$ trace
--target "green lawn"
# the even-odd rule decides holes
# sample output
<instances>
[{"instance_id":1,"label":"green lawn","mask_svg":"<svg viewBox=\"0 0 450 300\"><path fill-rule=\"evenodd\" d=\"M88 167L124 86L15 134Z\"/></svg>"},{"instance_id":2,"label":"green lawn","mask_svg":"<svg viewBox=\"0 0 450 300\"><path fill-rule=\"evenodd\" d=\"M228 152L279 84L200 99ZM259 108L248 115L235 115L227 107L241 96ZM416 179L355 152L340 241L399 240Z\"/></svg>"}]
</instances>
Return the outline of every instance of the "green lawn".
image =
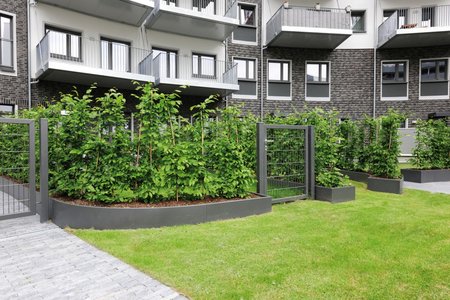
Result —
<instances>
[{"instance_id":1,"label":"green lawn","mask_svg":"<svg viewBox=\"0 0 450 300\"><path fill-rule=\"evenodd\" d=\"M357 183L357 201L332 205L316 201L306 201L274 206L272 214L191 226L183 226L159 229L112 231L73 230L77 236L131 264L194 299L340 299L344 298L385 299L448 299L450 294L450 195L434 194L420 191L406 190L402 196L365 191L362 184Z\"/></svg>"}]
</instances>

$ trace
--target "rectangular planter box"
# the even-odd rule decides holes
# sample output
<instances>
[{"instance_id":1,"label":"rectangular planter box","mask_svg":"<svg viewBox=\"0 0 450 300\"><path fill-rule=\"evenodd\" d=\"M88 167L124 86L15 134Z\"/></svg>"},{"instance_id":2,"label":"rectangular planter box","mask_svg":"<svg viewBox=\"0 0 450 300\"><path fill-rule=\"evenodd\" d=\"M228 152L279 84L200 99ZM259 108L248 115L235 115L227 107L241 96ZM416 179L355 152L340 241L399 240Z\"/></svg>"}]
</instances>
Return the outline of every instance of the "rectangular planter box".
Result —
<instances>
[{"instance_id":1,"label":"rectangular planter box","mask_svg":"<svg viewBox=\"0 0 450 300\"><path fill-rule=\"evenodd\" d=\"M355 187L353 186L340 187L334 188L330 188L319 186L315 186L315 199L317 200L326 201L334 203L336 203L348 201L355 200Z\"/></svg>"},{"instance_id":2,"label":"rectangular planter box","mask_svg":"<svg viewBox=\"0 0 450 300\"><path fill-rule=\"evenodd\" d=\"M450 181L450 169L438 169L430 170L408 169L402 169L401 172L403 176L405 181L420 183Z\"/></svg>"},{"instance_id":3,"label":"rectangular planter box","mask_svg":"<svg viewBox=\"0 0 450 300\"><path fill-rule=\"evenodd\" d=\"M341 173L349 177L350 180L366 183L367 183L369 175L369 174L365 172L355 171L344 170L340 170Z\"/></svg>"},{"instance_id":4,"label":"rectangular planter box","mask_svg":"<svg viewBox=\"0 0 450 300\"><path fill-rule=\"evenodd\" d=\"M374 177L369 177L368 180L368 184L367 186L368 190L380 192L390 193L397 194L402 194L403 192L403 179L393 179Z\"/></svg>"}]
</instances>

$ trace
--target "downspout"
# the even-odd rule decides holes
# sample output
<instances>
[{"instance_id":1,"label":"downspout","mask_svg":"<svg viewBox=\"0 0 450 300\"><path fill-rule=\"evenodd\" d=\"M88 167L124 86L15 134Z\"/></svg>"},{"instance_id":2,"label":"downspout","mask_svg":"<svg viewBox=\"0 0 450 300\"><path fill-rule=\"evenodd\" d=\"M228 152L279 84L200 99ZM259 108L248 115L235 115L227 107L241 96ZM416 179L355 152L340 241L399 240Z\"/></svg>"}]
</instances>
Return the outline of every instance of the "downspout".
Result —
<instances>
[{"instance_id":1,"label":"downspout","mask_svg":"<svg viewBox=\"0 0 450 300\"><path fill-rule=\"evenodd\" d=\"M374 40L373 71L373 117L375 120L376 116L376 105L377 77L376 79L377 71L377 53L378 33L377 21L378 17L378 0L374 0Z\"/></svg>"},{"instance_id":2,"label":"downspout","mask_svg":"<svg viewBox=\"0 0 450 300\"><path fill-rule=\"evenodd\" d=\"M223 43L224 44L225 54L225 71L228 63L229 54L228 56L228 45L229 37L227 37ZM227 93L225 96L225 107L228 108L229 104L229 96ZM231 61L230 62L231 67L233 63L232 61Z\"/></svg>"},{"instance_id":3,"label":"downspout","mask_svg":"<svg viewBox=\"0 0 450 300\"><path fill-rule=\"evenodd\" d=\"M260 2L261 11L261 15L258 21L260 22L259 26L260 30L260 36L259 34L260 42L260 94L260 120L262 123L264 116L264 79L264 61L263 57L264 53L263 40L263 29L262 27L264 14L263 16L264 2L264 0Z\"/></svg>"},{"instance_id":4,"label":"downspout","mask_svg":"<svg viewBox=\"0 0 450 300\"><path fill-rule=\"evenodd\" d=\"M31 3L30 0L27 0L27 75L28 95L28 108L30 111L32 107L31 92L31 47L30 20L30 7ZM34 4L34 0L32 0Z\"/></svg>"}]
</instances>

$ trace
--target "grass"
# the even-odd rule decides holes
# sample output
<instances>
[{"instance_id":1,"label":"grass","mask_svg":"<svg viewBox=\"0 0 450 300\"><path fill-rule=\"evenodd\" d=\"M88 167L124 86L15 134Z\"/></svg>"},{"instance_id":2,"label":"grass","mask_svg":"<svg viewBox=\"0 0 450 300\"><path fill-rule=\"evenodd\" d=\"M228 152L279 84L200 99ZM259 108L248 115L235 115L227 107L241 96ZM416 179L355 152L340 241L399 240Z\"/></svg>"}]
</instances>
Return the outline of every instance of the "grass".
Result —
<instances>
[{"instance_id":1,"label":"grass","mask_svg":"<svg viewBox=\"0 0 450 300\"><path fill-rule=\"evenodd\" d=\"M99 248L104 250L195 299L338 299L347 298L382 299L404 299L421 298L448 299L450 292L450 195L437 194L407 189L403 195L386 194L367 191L362 184L357 183L357 201L333 205L316 201L301 201L290 204L273 206L273 213L247 218L196 225L156 229L112 231L72 230L74 234Z\"/></svg>"}]
</instances>

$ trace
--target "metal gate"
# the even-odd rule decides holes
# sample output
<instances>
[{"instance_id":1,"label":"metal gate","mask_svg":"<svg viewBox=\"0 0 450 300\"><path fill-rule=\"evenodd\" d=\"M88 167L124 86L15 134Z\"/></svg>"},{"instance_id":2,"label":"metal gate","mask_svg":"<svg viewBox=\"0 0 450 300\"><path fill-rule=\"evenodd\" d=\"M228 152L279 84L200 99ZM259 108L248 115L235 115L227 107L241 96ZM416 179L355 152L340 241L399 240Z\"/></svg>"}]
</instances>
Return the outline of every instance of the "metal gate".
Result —
<instances>
[{"instance_id":1,"label":"metal gate","mask_svg":"<svg viewBox=\"0 0 450 300\"><path fill-rule=\"evenodd\" d=\"M36 213L36 175L35 170L36 166L35 161L35 125L34 120L18 119L4 119L0 118L0 220L5 219L22 216L32 215Z\"/></svg>"},{"instance_id":2,"label":"metal gate","mask_svg":"<svg viewBox=\"0 0 450 300\"><path fill-rule=\"evenodd\" d=\"M257 189L258 193L265 195L269 195L273 197L273 203L279 203L305 199L309 197L314 198L314 183L315 179L314 170L314 128L311 126L289 125L272 125L261 123L257 123L257 169L258 185Z\"/></svg>"}]
</instances>

